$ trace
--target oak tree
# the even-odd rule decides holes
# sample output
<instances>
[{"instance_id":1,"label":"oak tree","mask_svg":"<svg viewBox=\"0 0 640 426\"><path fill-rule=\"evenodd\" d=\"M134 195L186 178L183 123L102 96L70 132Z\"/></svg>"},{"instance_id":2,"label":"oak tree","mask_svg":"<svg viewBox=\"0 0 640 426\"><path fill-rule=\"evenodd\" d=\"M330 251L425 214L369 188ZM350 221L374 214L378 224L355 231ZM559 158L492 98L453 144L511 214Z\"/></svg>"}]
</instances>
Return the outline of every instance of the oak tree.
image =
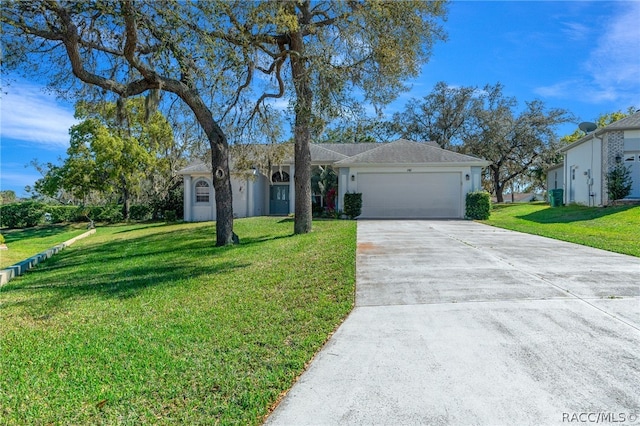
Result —
<instances>
[{"instance_id":1,"label":"oak tree","mask_svg":"<svg viewBox=\"0 0 640 426\"><path fill-rule=\"evenodd\" d=\"M82 2L59 0L35 0L30 2L5 1L0 12L5 52L5 67L41 77L47 77L52 86L63 92L75 87L83 97L94 88L99 88L98 95L105 97L110 93L114 94L122 101L145 93L151 110L158 99L158 91L167 92L178 98L187 105L209 141L216 203L216 245L233 244L233 224L232 195L229 174L228 141L221 125L220 105L233 105L235 90L242 80L243 65L237 54L237 46L209 39L203 32L190 31L189 27L193 24L210 29L226 30L228 23L215 16L201 14L196 3L167 1L94 1ZM85 85L78 88L76 81L81 81Z\"/></svg>"},{"instance_id":2,"label":"oak tree","mask_svg":"<svg viewBox=\"0 0 640 426\"><path fill-rule=\"evenodd\" d=\"M487 85L475 100L471 113L473 122L471 131L465 140L464 151L469 154L484 158L491 161L488 170L491 188L498 202L503 202L503 191L512 182L528 174L547 154L555 151L557 140L555 132L556 125L573 121L572 115L566 110L546 107L543 102L537 100L526 102L524 110L517 112L518 101L513 97L504 96L502 84Z\"/></svg>"},{"instance_id":3,"label":"oak tree","mask_svg":"<svg viewBox=\"0 0 640 426\"><path fill-rule=\"evenodd\" d=\"M266 83L250 114L259 114L259 105L274 98L288 98L294 114L293 121L295 176L295 233L305 233L311 231L311 171L310 144L315 130L322 127L328 120L348 113L354 102L368 102L380 107L394 98L405 88L404 79L418 75L422 66L429 58L433 44L445 37L438 21L446 16L446 1L409 1L395 2L378 0L360 1L299 1L246 2L242 1L204 2L197 4L205 14L224 16L228 26L223 30L208 31L205 27L194 24L192 30L202 32L218 42L228 42L242 48L246 71L245 88L250 88L253 82ZM254 79L256 73L260 78Z\"/></svg>"}]
</instances>

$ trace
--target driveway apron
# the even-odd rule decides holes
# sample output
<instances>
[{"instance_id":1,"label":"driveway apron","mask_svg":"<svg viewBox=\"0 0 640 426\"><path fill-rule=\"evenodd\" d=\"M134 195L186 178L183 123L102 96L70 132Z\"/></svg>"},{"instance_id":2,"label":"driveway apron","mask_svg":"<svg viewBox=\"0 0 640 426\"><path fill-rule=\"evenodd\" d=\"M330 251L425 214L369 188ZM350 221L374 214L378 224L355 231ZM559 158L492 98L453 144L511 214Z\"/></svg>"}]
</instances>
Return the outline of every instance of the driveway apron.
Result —
<instances>
[{"instance_id":1,"label":"driveway apron","mask_svg":"<svg viewBox=\"0 0 640 426\"><path fill-rule=\"evenodd\" d=\"M406 425L485 425L601 423L640 424L640 307L640 259L559 241L500 229L468 221L358 221L356 306L266 422L270 425L347 425L351 424Z\"/></svg>"}]
</instances>

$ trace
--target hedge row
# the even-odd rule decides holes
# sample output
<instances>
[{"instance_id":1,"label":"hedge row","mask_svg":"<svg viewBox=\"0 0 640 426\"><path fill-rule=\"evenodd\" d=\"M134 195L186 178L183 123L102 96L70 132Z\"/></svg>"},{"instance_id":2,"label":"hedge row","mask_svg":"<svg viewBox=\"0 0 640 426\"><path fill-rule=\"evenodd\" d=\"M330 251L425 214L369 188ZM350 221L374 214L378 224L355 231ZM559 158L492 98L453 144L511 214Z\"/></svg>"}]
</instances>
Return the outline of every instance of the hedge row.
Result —
<instances>
[{"instance_id":1,"label":"hedge row","mask_svg":"<svg viewBox=\"0 0 640 426\"><path fill-rule=\"evenodd\" d=\"M117 223L123 220L123 209L121 205L94 206L87 207L55 205L51 205L36 201L26 201L24 202L0 205L0 226L10 228L24 228L46 223L79 222L87 222L91 219L98 222ZM151 207L143 205L131 205L130 210L130 220L149 220L152 215Z\"/></svg>"}]
</instances>

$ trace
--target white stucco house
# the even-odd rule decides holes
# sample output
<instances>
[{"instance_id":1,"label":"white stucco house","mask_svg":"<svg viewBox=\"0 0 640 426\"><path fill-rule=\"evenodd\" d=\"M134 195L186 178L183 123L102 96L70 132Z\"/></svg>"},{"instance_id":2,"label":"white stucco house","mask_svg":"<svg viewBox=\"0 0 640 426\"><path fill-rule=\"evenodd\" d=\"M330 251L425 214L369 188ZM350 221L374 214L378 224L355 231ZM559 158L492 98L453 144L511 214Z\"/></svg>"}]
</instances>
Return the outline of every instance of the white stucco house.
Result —
<instances>
[{"instance_id":1,"label":"white stucco house","mask_svg":"<svg viewBox=\"0 0 640 426\"><path fill-rule=\"evenodd\" d=\"M362 213L360 218L463 218L465 211L465 197L468 192L481 190L481 170L490 163L478 158L439 148L434 142L420 143L401 139L390 143L311 144L312 165L333 167L338 177L338 188L335 208L342 211L344 194L348 192L362 192ZM234 216L239 217L270 215L285 215L294 212L295 193L293 179L295 172L292 155L280 164L274 165L266 173L253 170L248 174L231 174ZM200 161L191 164L179 171L184 180L184 221L204 221L215 220L215 204L210 166Z\"/></svg>"},{"instance_id":2,"label":"white stucco house","mask_svg":"<svg viewBox=\"0 0 640 426\"><path fill-rule=\"evenodd\" d=\"M574 203L590 206L601 206L608 205L612 200L608 199L606 176L610 169L621 162L630 169L633 182L631 192L628 198L635 198L640 199L640 111L633 114L607 126L596 130L560 150L564 157L563 166L564 200L565 204Z\"/></svg>"}]
</instances>

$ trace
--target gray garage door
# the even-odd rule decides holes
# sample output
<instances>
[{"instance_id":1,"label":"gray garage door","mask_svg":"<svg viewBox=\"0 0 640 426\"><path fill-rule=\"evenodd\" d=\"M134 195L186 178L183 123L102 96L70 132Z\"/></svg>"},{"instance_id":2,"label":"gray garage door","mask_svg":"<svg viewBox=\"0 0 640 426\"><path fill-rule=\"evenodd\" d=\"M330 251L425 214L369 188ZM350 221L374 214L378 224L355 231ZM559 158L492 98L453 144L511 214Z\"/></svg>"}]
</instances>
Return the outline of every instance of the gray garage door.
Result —
<instances>
[{"instance_id":1,"label":"gray garage door","mask_svg":"<svg viewBox=\"0 0 640 426\"><path fill-rule=\"evenodd\" d=\"M362 218L462 218L461 197L461 173L456 172L436 173L424 173L409 172L405 173L358 173L358 192L362 192Z\"/></svg>"}]
</instances>

